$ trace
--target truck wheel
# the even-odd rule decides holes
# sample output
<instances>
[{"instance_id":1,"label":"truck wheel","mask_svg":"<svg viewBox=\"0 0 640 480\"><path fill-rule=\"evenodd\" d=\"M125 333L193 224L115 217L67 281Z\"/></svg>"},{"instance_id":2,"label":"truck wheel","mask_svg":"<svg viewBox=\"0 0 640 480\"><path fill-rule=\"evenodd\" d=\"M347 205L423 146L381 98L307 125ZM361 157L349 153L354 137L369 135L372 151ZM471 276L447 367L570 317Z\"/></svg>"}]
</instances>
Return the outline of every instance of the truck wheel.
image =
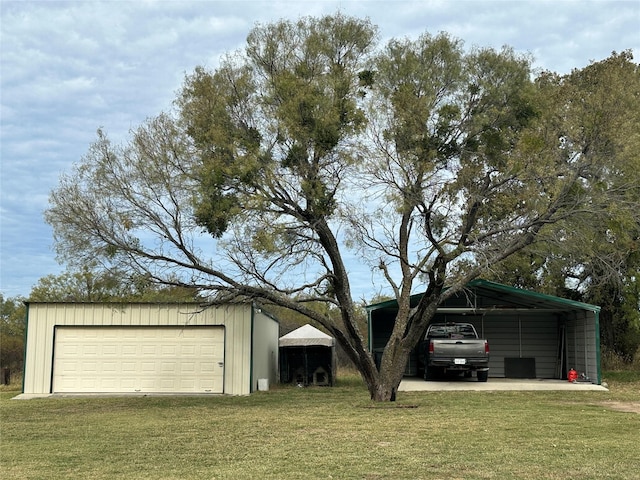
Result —
<instances>
[{"instance_id":1,"label":"truck wheel","mask_svg":"<svg viewBox=\"0 0 640 480\"><path fill-rule=\"evenodd\" d=\"M477 380L480 382L487 382L488 378L488 371L477 371Z\"/></svg>"}]
</instances>

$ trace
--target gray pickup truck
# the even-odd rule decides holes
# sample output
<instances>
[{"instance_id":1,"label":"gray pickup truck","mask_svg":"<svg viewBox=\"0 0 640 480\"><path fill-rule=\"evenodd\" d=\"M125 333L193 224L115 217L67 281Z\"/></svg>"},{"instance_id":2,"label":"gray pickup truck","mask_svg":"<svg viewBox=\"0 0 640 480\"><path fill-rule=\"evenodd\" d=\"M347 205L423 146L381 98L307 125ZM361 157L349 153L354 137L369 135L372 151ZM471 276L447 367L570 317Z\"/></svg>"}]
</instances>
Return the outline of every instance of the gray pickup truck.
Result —
<instances>
[{"instance_id":1,"label":"gray pickup truck","mask_svg":"<svg viewBox=\"0 0 640 480\"><path fill-rule=\"evenodd\" d=\"M430 380L438 373L457 372L463 372L465 376L470 377L475 370L478 381L486 382L488 378L489 366L489 346L487 340L479 338L473 325L466 323L433 323L428 328L421 349L420 356L424 370L424 380Z\"/></svg>"}]
</instances>

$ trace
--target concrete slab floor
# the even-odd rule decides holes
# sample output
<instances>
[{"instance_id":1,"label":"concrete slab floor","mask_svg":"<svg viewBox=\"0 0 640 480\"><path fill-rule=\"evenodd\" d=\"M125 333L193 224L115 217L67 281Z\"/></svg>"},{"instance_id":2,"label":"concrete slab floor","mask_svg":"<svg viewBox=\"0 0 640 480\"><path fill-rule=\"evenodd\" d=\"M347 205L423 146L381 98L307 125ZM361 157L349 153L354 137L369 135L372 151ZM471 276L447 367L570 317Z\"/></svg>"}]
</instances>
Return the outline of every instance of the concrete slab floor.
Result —
<instances>
[{"instance_id":1,"label":"concrete slab floor","mask_svg":"<svg viewBox=\"0 0 640 480\"><path fill-rule=\"evenodd\" d=\"M398 390L402 392L423 391L601 391L605 392L609 390L603 385L598 385L587 382L572 383L565 380L545 379L517 379L491 378L486 382L478 382L476 378L459 378L439 379L427 381L417 377L407 377L402 380ZM182 396L178 394L65 394L20 394L11 399L18 400L26 400L38 398L90 397L155 396ZM183 397L190 394L182 394ZM210 394L202 396L213 396ZM200 393L193 396L200 396Z\"/></svg>"},{"instance_id":2,"label":"concrete slab floor","mask_svg":"<svg viewBox=\"0 0 640 480\"><path fill-rule=\"evenodd\" d=\"M417 391L609 391L605 386L586 382L571 383L565 380L545 379L519 379L491 378L486 382L478 382L476 378L465 378L441 379L426 381L420 378L409 378L402 379L398 391L406 392Z\"/></svg>"}]
</instances>

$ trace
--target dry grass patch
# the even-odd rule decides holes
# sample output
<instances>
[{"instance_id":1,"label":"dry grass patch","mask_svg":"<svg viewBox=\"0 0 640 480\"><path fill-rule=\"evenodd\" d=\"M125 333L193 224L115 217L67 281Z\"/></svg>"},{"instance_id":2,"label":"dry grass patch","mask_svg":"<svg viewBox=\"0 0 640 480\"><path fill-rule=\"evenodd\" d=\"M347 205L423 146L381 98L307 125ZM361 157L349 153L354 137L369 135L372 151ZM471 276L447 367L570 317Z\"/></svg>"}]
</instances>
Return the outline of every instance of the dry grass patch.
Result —
<instances>
[{"instance_id":1,"label":"dry grass patch","mask_svg":"<svg viewBox=\"0 0 640 480\"><path fill-rule=\"evenodd\" d=\"M630 402L610 401L602 402L602 405L613 410L632 413L640 414L640 402Z\"/></svg>"}]
</instances>

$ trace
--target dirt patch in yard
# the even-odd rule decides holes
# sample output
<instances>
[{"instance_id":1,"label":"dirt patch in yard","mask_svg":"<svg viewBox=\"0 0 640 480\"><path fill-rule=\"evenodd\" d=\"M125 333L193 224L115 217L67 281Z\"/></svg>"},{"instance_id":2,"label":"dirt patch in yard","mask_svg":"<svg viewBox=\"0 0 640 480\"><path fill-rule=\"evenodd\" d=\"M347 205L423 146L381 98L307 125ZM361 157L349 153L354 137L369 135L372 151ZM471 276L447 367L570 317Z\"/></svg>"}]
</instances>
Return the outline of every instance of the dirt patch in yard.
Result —
<instances>
[{"instance_id":1,"label":"dirt patch in yard","mask_svg":"<svg viewBox=\"0 0 640 480\"><path fill-rule=\"evenodd\" d=\"M640 402L632 402L610 401L605 401L600 404L606 407L618 411L640 414Z\"/></svg>"}]
</instances>

